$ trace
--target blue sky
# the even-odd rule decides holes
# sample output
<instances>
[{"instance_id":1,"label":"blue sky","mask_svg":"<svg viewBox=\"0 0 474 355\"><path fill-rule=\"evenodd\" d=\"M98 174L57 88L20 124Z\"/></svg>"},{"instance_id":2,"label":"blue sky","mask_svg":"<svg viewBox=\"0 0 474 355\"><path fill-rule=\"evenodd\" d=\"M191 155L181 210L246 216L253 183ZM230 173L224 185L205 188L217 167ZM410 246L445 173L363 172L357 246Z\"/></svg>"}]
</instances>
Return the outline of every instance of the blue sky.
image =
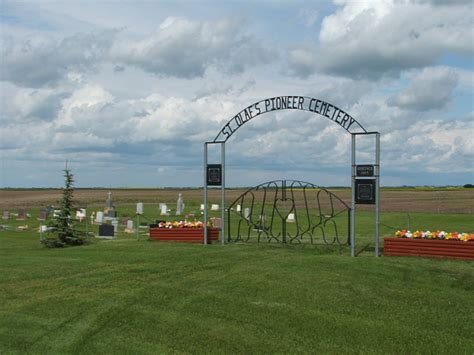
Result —
<instances>
[{"instance_id":1,"label":"blue sky","mask_svg":"<svg viewBox=\"0 0 474 355\"><path fill-rule=\"evenodd\" d=\"M461 185L474 182L473 54L474 50L473 1L414 0L328 1L0 1L0 33L0 187L62 187L62 171L66 159L75 176L76 186L133 187L202 186L203 143L213 139L229 119L249 105L269 97L291 95L314 97L330 103L349 113L367 129L381 132L382 185ZM276 179L299 179L322 185L350 185L350 136L340 126L318 115L302 111L278 111L259 116L242 126L226 144L227 182L229 186L249 186ZM371 163L370 141L360 143L360 163Z\"/></svg>"}]
</instances>

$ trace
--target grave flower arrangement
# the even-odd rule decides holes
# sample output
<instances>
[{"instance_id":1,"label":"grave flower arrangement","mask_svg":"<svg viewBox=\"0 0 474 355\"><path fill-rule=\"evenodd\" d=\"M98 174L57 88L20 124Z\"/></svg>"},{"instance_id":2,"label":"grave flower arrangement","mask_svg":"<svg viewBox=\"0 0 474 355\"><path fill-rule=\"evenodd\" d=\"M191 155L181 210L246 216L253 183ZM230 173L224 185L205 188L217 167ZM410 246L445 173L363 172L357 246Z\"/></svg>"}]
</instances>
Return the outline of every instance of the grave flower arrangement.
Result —
<instances>
[{"instance_id":1,"label":"grave flower arrangement","mask_svg":"<svg viewBox=\"0 0 474 355\"><path fill-rule=\"evenodd\" d=\"M467 242L469 241L474 242L474 234L453 232L437 231L432 232L428 231L418 231L412 232L408 230L399 230L395 232L395 237L401 238L424 239L447 240L455 240Z\"/></svg>"},{"instance_id":2,"label":"grave flower arrangement","mask_svg":"<svg viewBox=\"0 0 474 355\"><path fill-rule=\"evenodd\" d=\"M202 228L204 227L204 223L200 221L190 221L192 222L186 221L174 221L170 222L162 222L158 223L158 228L166 228L170 229L181 228Z\"/></svg>"}]
</instances>

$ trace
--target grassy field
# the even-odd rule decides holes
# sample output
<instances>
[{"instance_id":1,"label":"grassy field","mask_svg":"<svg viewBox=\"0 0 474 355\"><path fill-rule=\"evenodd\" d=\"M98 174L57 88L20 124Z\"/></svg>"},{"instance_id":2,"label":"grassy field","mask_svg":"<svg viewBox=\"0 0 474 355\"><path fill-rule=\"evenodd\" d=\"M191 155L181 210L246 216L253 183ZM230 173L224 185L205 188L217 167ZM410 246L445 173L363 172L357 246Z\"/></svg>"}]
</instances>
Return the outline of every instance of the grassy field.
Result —
<instances>
[{"instance_id":1,"label":"grassy field","mask_svg":"<svg viewBox=\"0 0 474 355\"><path fill-rule=\"evenodd\" d=\"M267 244L193 245L159 243L121 232L115 240L95 240L83 247L50 250L42 247L35 229L40 222L36 219L40 207L53 202L58 192L52 191L42 195L16 195L14 207L27 207L33 216L27 221L8 220L9 229L0 232L0 353L247 353L293 353L297 352L348 353L474 353L474 263L469 261L420 258L374 257L370 248L351 259L348 247L338 248ZM423 211L398 210L403 198L389 190L385 196L385 211L382 215L382 236L392 235L395 228L404 228L474 232L470 195L444 195L446 212L440 213L438 192L399 192L412 203L418 198L425 207ZM146 218L154 220L158 201L170 202L176 191L154 194L145 191L138 197L129 191L113 191L120 216L133 216L137 199L145 201ZM362 209L358 212L358 247L373 243L373 212ZM78 195L89 210L100 210L102 194L85 191ZM189 191L183 190L187 207L198 211L201 195L185 195ZM15 231L20 224L29 224L29 232ZM4 210L9 197L3 192L1 204ZM462 213L452 212L460 205L465 206ZM97 226L88 225L89 230L96 232Z\"/></svg>"},{"instance_id":2,"label":"grassy field","mask_svg":"<svg viewBox=\"0 0 474 355\"><path fill-rule=\"evenodd\" d=\"M465 261L437 260L418 258L379 258L367 257L351 258L327 251L313 249L264 245L182 245L124 239L95 242L89 246L55 250L42 249L36 233L2 233L0 237L0 353L131 353L181 352L192 353L213 352L238 353L260 352L391 353L472 353L474 349L474 263Z\"/></svg>"}]
</instances>

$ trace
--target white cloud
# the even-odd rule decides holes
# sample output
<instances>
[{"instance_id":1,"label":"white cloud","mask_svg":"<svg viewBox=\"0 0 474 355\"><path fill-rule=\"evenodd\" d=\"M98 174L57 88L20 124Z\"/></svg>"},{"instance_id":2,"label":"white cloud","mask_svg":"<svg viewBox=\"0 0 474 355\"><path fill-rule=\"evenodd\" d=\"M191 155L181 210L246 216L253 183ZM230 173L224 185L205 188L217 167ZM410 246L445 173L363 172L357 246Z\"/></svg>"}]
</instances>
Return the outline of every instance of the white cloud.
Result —
<instances>
[{"instance_id":1,"label":"white cloud","mask_svg":"<svg viewBox=\"0 0 474 355\"><path fill-rule=\"evenodd\" d=\"M125 39L115 42L111 50L111 57L118 62L138 67L148 72L156 74L186 78L201 77L209 66L215 66L234 73L242 72L245 68L249 66L267 63L273 60L274 54L253 37L241 33L242 22L234 20L222 20L214 22L202 22L192 21L181 18L169 17L162 23L157 31L149 36L140 40L129 40Z\"/></svg>"},{"instance_id":2,"label":"white cloud","mask_svg":"<svg viewBox=\"0 0 474 355\"><path fill-rule=\"evenodd\" d=\"M403 109L408 109L420 111L439 109L445 107L450 100L453 92L458 83L459 75L455 69L446 67L434 67L432 68L425 68L410 84L405 90L389 98L387 102L391 106L397 106Z\"/></svg>"},{"instance_id":3,"label":"white cloud","mask_svg":"<svg viewBox=\"0 0 474 355\"><path fill-rule=\"evenodd\" d=\"M474 40L472 29L473 23L472 6L432 6L428 4L417 4L412 2L388 0L346 1L338 0L337 4L343 6L336 13L324 18L319 38L320 46L317 53L319 69L329 73L357 78L376 78L389 75L398 75L402 70L422 67L436 63L447 52L457 53L461 55L472 55L474 48L472 44Z\"/></svg>"}]
</instances>

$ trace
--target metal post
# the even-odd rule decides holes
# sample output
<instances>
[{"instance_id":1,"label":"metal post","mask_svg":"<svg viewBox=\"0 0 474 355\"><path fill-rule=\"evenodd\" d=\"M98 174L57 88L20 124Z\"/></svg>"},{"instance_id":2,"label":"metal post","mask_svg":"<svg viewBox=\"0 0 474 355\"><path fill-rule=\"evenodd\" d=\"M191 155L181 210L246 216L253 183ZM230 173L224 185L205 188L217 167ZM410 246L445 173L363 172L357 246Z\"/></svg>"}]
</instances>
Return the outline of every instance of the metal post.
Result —
<instances>
[{"instance_id":1,"label":"metal post","mask_svg":"<svg viewBox=\"0 0 474 355\"><path fill-rule=\"evenodd\" d=\"M355 258L355 251L356 247L355 238L356 209L355 198L355 180L356 148L356 135L352 134L351 137L351 152L352 150L351 157L351 187L352 185L351 192L352 197L351 210L351 228L350 232L351 248L351 256Z\"/></svg>"},{"instance_id":2,"label":"metal post","mask_svg":"<svg viewBox=\"0 0 474 355\"><path fill-rule=\"evenodd\" d=\"M207 209L208 203L208 197L207 176L207 171L208 151L208 147L206 142L204 145L204 181L203 180L204 186L204 217L203 215L204 222L203 220L204 228L204 244L207 244L208 232L207 228L208 220L208 213Z\"/></svg>"},{"instance_id":3,"label":"metal post","mask_svg":"<svg viewBox=\"0 0 474 355\"><path fill-rule=\"evenodd\" d=\"M137 219L136 232L136 236L138 241L139 239L139 225L140 227L139 220L139 215L141 214L137 213Z\"/></svg>"},{"instance_id":4,"label":"metal post","mask_svg":"<svg viewBox=\"0 0 474 355\"><path fill-rule=\"evenodd\" d=\"M224 245L225 243L225 224L226 226L225 219L225 143L221 143L221 162L222 166L221 175L222 173L221 180L221 206L222 204L221 213L221 244Z\"/></svg>"},{"instance_id":5,"label":"metal post","mask_svg":"<svg viewBox=\"0 0 474 355\"><path fill-rule=\"evenodd\" d=\"M376 215L375 228L375 256L378 257L379 255L379 245L380 223L380 134L376 132L376 159L375 163L376 183L376 202L375 211Z\"/></svg>"}]
</instances>

